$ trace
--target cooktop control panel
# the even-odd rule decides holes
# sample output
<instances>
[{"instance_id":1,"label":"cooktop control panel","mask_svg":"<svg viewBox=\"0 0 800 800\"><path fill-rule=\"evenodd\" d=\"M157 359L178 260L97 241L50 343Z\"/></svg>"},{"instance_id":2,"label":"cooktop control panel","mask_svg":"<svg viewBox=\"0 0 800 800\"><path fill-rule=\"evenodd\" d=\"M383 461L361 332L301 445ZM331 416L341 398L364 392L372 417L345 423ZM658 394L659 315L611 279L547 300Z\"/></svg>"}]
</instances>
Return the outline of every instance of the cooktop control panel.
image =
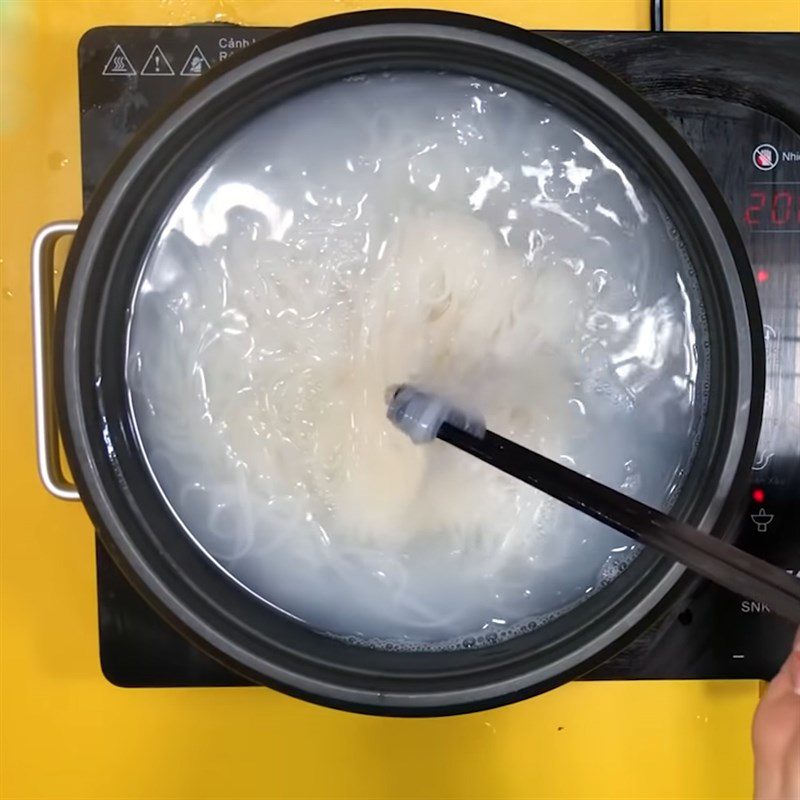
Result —
<instances>
[{"instance_id":1,"label":"cooktop control panel","mask_svg":"<svg viewBox=\"0 0 800 800\"><path fill-rule=\"evenodd\" d=\"M800 576L800 81L800 34L558 33L546 34L578 50L633 86L664 114L696 152L726 198L749 253L760 299L766 351L766 388L763 424L752 474L751 504L740 522L740 545ZM271 29L204 24L200 26L98 28L86 32L78 47L84 199L86 203L114 158L151 114L209 68L275 31ZM690 599L594 673L589 678L770 678L789 649L793 630L763 606L702 582ZM99 544L97 548L101 657L105 676L118 685L225 685L243 682L189 645L158 618L130 587Z\"/></svg>"}]
</instances>

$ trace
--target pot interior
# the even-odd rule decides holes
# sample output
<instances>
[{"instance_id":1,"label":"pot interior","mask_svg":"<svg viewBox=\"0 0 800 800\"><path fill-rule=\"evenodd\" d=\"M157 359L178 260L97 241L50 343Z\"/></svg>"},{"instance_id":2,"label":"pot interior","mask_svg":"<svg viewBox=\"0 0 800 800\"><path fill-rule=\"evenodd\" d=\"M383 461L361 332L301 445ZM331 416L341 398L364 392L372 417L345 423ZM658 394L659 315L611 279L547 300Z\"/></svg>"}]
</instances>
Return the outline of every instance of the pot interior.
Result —
<instances>
[{"instance_id":1,"label":"pot interior","mask_svg":"<svg viewBox=\"0 0 800 800\"><path fill-rule=\"evenodd\" d=\"M606 135L545 98L470 74L424 70L352 74L301 93L258 114L214 149L170 199L136 281L126 370L131 408L152 478L181 529L239 586L315 631L369 648L429 652L488 647L546 625L602 591L633 563L640 549L621 535L439 442L423 447L412 444L385 419L386 387L410 381L482 412L490 428L661 509L672 509L693 466L707 407L710 370L705 310L694 268L664 206L627 156Z\"/></svg>"}]
</instances>

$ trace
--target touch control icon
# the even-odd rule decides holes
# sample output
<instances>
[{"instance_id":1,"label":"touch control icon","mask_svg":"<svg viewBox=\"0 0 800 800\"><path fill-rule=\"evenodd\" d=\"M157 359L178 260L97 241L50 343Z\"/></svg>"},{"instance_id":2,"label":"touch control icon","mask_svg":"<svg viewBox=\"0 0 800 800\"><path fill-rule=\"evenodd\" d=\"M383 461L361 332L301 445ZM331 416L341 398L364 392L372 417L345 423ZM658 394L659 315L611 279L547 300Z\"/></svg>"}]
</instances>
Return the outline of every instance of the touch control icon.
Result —
<instances>
[{"instance_id":1,"label":"touch control icon","mask_svg":"<svg viewBox=\"0 0 800 800\"><path fill-rule=\"evenodd\" d=\"M768 143L762 143L755 148L752 155L753 164L761 171L767 171L771 170L777 166L779 158L779 154L776 148L772 145Z\"/></svg>"},{"instance_id":2,"label":"touch control icon","mask_svg":"<svg viewBox=\"0 0 800 800\"><path fill-rule=\"evenodd\" d=\"M766 534L768 526L774 518L774 515L767 512L764 508L760 508L758 512L759 513L751 514L751 519L756 526L757 532Z\"/></svg>"}]
</instances>

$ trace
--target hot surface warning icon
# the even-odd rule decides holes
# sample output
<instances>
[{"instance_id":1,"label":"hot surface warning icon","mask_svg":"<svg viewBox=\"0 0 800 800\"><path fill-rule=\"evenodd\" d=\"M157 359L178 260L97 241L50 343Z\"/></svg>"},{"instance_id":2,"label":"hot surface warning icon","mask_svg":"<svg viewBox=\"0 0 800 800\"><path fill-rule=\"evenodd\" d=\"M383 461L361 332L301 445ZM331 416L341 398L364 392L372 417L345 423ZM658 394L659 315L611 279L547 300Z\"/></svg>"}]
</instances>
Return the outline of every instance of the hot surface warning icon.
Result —
<instances>
[{"instance_id":1,"label":"hot surface warning icon","mask_svg":"<svg viewBox=\"0 0 800 800\"><path fill-rule=\"evenodd\" d=\"M170 76L175 74L171 65L163 52L159 46L155 45L140 73L143 76Z\"/></svg>"},{"instance_id":2,"label":"hot surface warning icon","mask_svg":"<svg viewBox=\"0 0 800 800\"><path fill-rule=\"evenodd\" d=\"M181 71L180 75L187 76L200 75L210 67L209 63L199 46L195 45L188 57Z\"/></svg>"},{"instance_id":3,"label":"hot surface warning icon","mask_svg":"<svg viewBox=\"0 0 800 800\"><path fill-rule=\"evenodd\" d=\"M102 75L108 75L135 76L137 73L121 45L117 44L103 70Z\"/></svg>"}]
</instances>

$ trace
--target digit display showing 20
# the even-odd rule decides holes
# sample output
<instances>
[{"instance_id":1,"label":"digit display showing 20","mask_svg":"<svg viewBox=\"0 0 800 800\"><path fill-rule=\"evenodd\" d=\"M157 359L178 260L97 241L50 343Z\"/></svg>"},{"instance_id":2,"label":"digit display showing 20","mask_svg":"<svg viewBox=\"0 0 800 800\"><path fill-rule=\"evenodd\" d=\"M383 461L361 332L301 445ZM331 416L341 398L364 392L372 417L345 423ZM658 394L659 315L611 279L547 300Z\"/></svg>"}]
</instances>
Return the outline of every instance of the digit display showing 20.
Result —
<instances>
[{"instance_id":1,"label":"digit display showing 20","mask_svg":"<svg viewBox=\"0 0 800 800\"><path fill-rule=\"evenodd\" d=\"M744 221L750 227L756 229L767 229L771 230L796 229L800 230L800 186L783 188L777 187L766 189L752 189L749 194L748 203L744 213Z\"/></svg>"}]
</instances>

